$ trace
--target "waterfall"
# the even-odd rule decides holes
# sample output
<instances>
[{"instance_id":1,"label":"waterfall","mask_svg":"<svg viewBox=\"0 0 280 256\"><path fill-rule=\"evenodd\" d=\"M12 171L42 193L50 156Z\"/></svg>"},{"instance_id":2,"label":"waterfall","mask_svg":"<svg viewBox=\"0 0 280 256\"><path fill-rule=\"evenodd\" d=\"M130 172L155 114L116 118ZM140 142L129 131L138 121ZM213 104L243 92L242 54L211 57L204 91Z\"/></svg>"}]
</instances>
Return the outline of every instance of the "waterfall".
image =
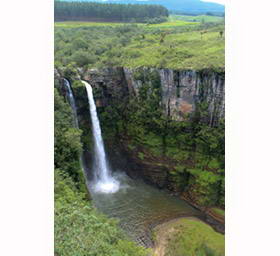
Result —
<instances>
[{"instance_id":1,"label":"waterfall","mask_svg":"<svg viewBox=\"0 0 280 256\"><path fill-rule=\"evenodd\" d=\"M74 118L74 126L75 128L79 128L78 123L77 112L76 103L75 105L75 100L70 84L68 80L64 78L63 80L67 91L67 94L70 105L71 106Z\"/></svg>"},{"instance_id":2,"label":"waterfall","mask_svg":"<svg viewBox=\"0 0 280 256\"><path fill-rule=\"evenodd\" d=\"M95 177L95 181L94 188L95 192L108 193L113 193L119 190L119 182L112 177L111 174L108 163L106 159L106 155L104 147L100 125L93 96L92 89L91 85L84 81L82 81L86 88L89 103L91 120L92 124L92 132L94 143L94 153L95 153L94 157L95 161L94 166L95 174L94 172Z\"/></svg>"},{"instance_id":3,"label":"waterfall","mask_svg":"<svg viewBox=\"0 0 280 256\"><path fill-rule=\"evenodd\" d=\"M63 78L64 83L65 87L66 87L68 100L70 104L72 111L74 119L74 126L75 128L79 128L78 120L77 111L75 100L71 87L70 83L67 79ZM82 158L80 154L79 159L80 165L84 173L85 168L84 167L84 163Z\"/></svg>"}]
</instances>

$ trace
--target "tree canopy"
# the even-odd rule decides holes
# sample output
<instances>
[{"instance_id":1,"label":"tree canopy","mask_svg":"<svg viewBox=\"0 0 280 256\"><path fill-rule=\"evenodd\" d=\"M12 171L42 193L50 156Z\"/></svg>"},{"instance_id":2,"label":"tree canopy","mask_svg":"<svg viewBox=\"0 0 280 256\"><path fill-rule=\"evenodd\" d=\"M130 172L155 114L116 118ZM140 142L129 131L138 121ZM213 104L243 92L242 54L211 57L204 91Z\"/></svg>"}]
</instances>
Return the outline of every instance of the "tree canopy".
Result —
<instances>
[{"instance_id":1,"label":"tree canopy","mask_svg":"<svg viewBox=\"0 0 280 256\"><path fill-rule=\"evenodd\" d=\"M133 21L138 22L145 22L150 19L161 17L168 17L169 14L167 9L165 7L158 5L149 5L127 4L117 4L89 2L75 2L55 1L54 6L54 13L55 21L77 20L80 21L116 21L129 22Z\"/></svg>"}]
</instances>

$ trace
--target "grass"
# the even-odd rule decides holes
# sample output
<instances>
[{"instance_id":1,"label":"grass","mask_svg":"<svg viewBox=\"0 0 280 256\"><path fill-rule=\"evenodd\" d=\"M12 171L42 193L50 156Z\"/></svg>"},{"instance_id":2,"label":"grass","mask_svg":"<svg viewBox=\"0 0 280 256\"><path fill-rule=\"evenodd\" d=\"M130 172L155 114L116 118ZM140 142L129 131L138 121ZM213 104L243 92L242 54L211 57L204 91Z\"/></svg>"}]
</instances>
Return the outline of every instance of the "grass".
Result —
<instances>
[{"instance_id":1,"label":"grass","mask_svg":"<svg viewBox=\"0 0 280 256\"><path fill-rule=\"evenodd\" d=\"M134 40L127 46L123 48L123 53L121 59L122 65L130 67L141 67L139 66L156 67L160 68L162 67L174 69L199 69L212 67L223 68L225 64L224 55L224 39L220 39L218 31L210 31L202 36L199 31L192 31L180 33L168 34L165 38L164 42L160 44L160 35L154 35L150 34L146 36L145 40Z\"/></svg>"},{"instance_id":2,"label":"grass","mask_svg":"<svg viewBox=\"0 0 280 256\"><path fill-rule=\"evenodd\" d=\"M224 30L224 26L222 23L216 24L206 24L196 23L174 19L171 17L168 21L160 24L134 24L134 26L128 26L132 23L94 22L56 22L55 25L55 58L65 65L75 61L79 67L88 64L94 67L115 66L123 66L132 68L143 67L166 68L178 70L224 69L225 63L224 54L225 43L224 38L221 38L219 32ZM201 30L207 30L207 33L201 34ZM75 41L83 40L82 44Z\"/></svg>"},{"instance_id":3,"label":"grass","mask_svg":"<svg viewBox=\"0 0 280 256\"><path fill-rule=\"evenodd\" d=\"M161 225L156 228L154 236L156 241L156 250L155 248L156 255L160 255L156 253L163 250L165 256L191 256L198 255L205 256L209 255L218 256L225 256L225 246L224 235L216 232L208 225L204 223L197 219L191 218L183 218L177 220L168 222Z\"/></svg>"},{"instance_id":4,"label":"grass","mask_svg":"<svg viewBox=\"0 0 280 256\"><path fill-rule=\"evenodd\" d=\"M160 28L165 28L180 27L192 25L196 25L202 22L220 22L224 19L221 17L212 16L204 15L197 16L175 15L171 15L168 20L169 21L158 24L151 24L149 25L141 23L134 23L140 26L144 26L149 29ZM127 24L131 24L132 23L112 22L92 22L72 21L66 21L62 22L55 22L55 27L69 28L82 27L104 27L109 26L114 27Z\"/></svg>"},{"instance_id":5,"label":"grass","mask_svg":"<svg viewBox=\"0 0 280 256\"><path fill-rule=\"evenodd\" d=\"M144 25L147 26L149 28L165 28L176 27L180 26L178 27L184 26L195 25L199 23L197 22L192 22L180 20L169 20L169 21L158 24L156 24Z\"/></svg>"},{"instance_id":6,"label":"grass","mask_svg":"<svg viewBox=\"0 0 280 256\"><path fill-rule=\"evenodd\" d=\"M67 28L86 27L108 27L106 26L114 27L128 24L132 24L130 23L108 22L90 22L72 21L67 21L63 22L55 22L55 27ZM180 20L171 20L166 22L158 24L151 24L149 25L141 23L135 23L135 25L143 26L147 28L147 29L162 28L180 27L185 26L198 24L198 22L191 22Z\"/></svg>"},{"instance_id":7,"label":"grass","mask_svg":"<svg viewBox=\"0 0 280 256\"><path fill-rule=\"evenodd\" d=\"M219 208L211 208L211 209L214 213L219 215L223 217L225 217L225 211Z\"/></svg>"},{"instance_id":8,"label":"grass","mask_svg":"<svg viewBox=\"0 0 280 256\"><path fill-rule=\"evenodd\" d=\"M177 21L177 20L189 22L219 22L223 21L223 17L214 16L202 15L197 16L179 15L172 15L168 18L172 21Z\"/></svg>"}]
</instances>

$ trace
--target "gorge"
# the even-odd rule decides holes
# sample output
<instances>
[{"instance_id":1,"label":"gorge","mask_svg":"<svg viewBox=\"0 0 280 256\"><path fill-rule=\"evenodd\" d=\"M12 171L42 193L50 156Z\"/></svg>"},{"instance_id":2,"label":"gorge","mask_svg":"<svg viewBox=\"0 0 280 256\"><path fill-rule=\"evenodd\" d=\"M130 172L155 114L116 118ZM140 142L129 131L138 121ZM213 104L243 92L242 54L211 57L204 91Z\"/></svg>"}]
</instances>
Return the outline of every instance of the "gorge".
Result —
<instances>
[{"instance_id":1,"label":"gorge","mask_svg":"<svg viewBox=\"0 0 280 256\"><path fill-rule=\"evenodd\" d=\"M223 205L218 193L220 181L216 179L206 188L202 186L203 192L197 193L197 187L200 183L200 178L193 170L196 163L190 162L191 155L187 161L175 157L181 154L187 154L186 150L172 152L168 137L166 142L167 146L164 153L164 141L158 140L153 144L145 143L145 135L150 140L156 140L148 134L140 134L142 141L131 141L129 131L124 131L131 125L126 122L123 128L119 118L126 119L125 111L129 110L129 102L144 97L149 98L152 94L155 98L148 103L158 108L163 115L157 118L168 118L163 122L168 131L170 123L182 124L182 120L191 120L192 116L199 110L201 103L206 102L204 109L207 113L204 123L209 127L215 127L224 116L224 80L223 73L207 71L200 72L147 69L134 70L123 68L107 68L109 69L75 70L56 70L56 79L66 77L72 81L72 85L76 100L80 126L83 131L83 156L85 167L88 187L95 206L109 216L119 219L121 227L137 242L146 247L153 247L151 232L154 226L168 220L184 216L195 216L213 225L216 230L224 233L224 224L212 214L207 214L211 206ZM99 113L109 160L113 170L112 177L108 178L109 172L98 119L97 112ZM102 188L93 181L98 173L96 163L105 173L99 175L102 184L110 184ZM206 171L207 174L211 172L219 179L217 166L211 169L208 164ZM100 149L93 149L90 136L96 139L94 145L102 145ZM205 196L214 198L212 202L202 202ZM182 190L180 183L184 179L187 189ZM111 106L118 110L118 116L111 110ZM177 168L186 163L188 169ZM112 125L110 118L116 118L112 121L121 127ZM104 115L109 110L111 117ZM98 155L98 159L93 157L93 152ZM87 82L81 83L80 78ZM203 211L196 210L192 205ZM94 95L94 99L89 97ZM94 168L91 163L95 163Z\"/></svg>"}]
</instances>

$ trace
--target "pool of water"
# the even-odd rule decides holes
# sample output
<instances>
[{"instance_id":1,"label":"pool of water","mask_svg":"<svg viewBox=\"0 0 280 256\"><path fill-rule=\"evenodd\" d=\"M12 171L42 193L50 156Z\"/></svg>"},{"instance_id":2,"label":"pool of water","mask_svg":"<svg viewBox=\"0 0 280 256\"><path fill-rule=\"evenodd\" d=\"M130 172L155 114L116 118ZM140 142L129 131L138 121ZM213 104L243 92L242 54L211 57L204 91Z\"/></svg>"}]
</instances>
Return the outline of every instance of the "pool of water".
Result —
<instances>
[{"instance_id":1,"label":"pool of water","mask_svg":"<svg viewBox=\"0 0 280 256\"><path fill-rule=\"evenodd\" d=\"M110 217L118 219L123 230L134 240L139 244L148 247L152 247L151 230L155 225L174 218L185 216L203 217L201 212L195 209L184 201L169 194L166 191L160 190L149 185L140 180L133 180L123 173L119 173L114 175L116 179L120 181L120 188L116 193L108 194L96 193L92 184L88 184L88 186L92 196L94 206L102 212Z\"/></svg>"}]
</instances>

